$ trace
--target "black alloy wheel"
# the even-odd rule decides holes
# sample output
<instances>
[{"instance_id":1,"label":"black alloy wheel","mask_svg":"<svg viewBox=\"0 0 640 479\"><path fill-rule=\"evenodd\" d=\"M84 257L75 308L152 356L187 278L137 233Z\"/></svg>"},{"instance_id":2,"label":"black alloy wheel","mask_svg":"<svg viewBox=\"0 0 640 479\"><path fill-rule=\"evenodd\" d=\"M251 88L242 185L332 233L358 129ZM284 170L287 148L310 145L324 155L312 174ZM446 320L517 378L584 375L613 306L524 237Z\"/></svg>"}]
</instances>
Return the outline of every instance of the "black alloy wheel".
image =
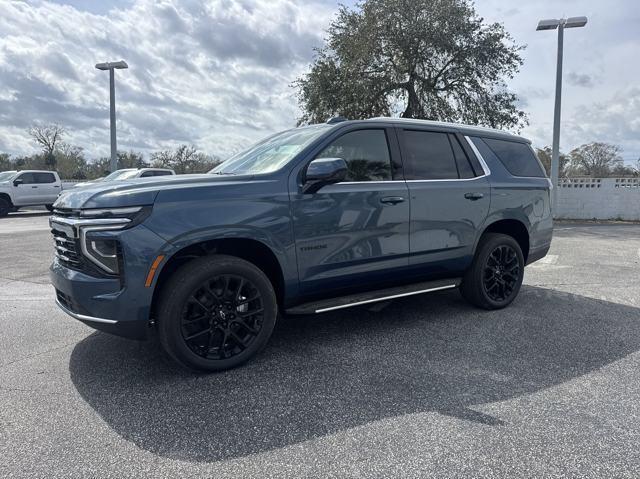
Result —
<instances>
[{"instance_id":1,"label":"black alloy wheel","mask_svg":"<svg viewBox=\"0 0 640 479\"><path fill-rule=\"evenodd\" d=\"M213 360L228 359L246 350L257 337L262 327L264 312L262 296L254 284L249 280L239 276L227 274L206 281L191 294L184 306L181 324L182 337L190 349L196 354L206 359Z\"/></svg>"},{"instance_id":2,"label":"black alloy wheel","mask_svg":"<svg viewBox=\"0 0 640 479\"><path fill-rule=\"evenodd\" d=\"M274 328L277 316L277 303L274 288L267 276L254 264L236 257L217 254L194 259L177 269L162 286L158 294L157 324L160 341L167 353L180 364L190 369L204 371L219 371L229 369L246 362L265 346Z\"/></svg>"},{"instance_id":3,"label":"black alloy wheel","mask_svg":"<svg viewBox=\"0 0 640 479\"><path fill-rule=\"evenodd\" d=\"M487 295L493 300L497 302L502 302L508 299L515 289L520 275L520 266L516 251L509 245L503 244L495 248L489 255L485 263L485 267L483 273L483 285Z\"/></svg>"},{"instance_id":4,"label":"black alloy wheel","mask_svg":"<svg viewBox=\"0 0 640 479\"><path fill-rule=\"evenodd\" d=\"M518 295L523 279L525 262L519 243L511 236L498 233L485 233L479 242L471 266L465 273L460 287L460 291L464 298L474 305L484 309L491 310L503 308L510 304Z\"/></svg>"}]
</instances>

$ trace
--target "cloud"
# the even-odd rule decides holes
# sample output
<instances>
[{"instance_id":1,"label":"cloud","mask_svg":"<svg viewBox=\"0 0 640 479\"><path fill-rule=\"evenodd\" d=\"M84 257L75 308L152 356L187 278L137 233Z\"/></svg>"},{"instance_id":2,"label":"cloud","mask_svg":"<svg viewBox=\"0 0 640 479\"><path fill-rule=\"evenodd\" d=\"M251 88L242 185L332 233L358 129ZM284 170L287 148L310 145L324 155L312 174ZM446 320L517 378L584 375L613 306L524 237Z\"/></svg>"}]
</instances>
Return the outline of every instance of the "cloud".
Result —
<instances>
[{"instance_id":1,"label":"cloud","mask_svg":"<svg viewBox=\"0 0 640 479\"><path fill-rule=\"evenodd\" d=\"M567 135L574 145L594 141L599 141L621 145L624 149L623 158L628 159L634 159L640 157L640 86L632 86L614 94L606 101L583 105L577 108L567 124Z\"/></svg>"},{"instance_id":2,"label":"cloud","mask_svg":"<svg viewBox=\"0 0 640 479\"><path fill-rule=\"evenodd\" d=\"M338 0L115 0L72 3L83 8L41 0L27 2L0 0L0 150L22 155L36 149L24 131L36 120L61 123L70 131L67 140L85 148L89 157L109 155L108 74L94 69L96 62L125 59L131 68L116 72L118 147L139 149L146 153L182 142L192 143L207 152L224 157L272 132L294 126L299 114L291 82L307 69L314 55L313 48L322 45L326 29L337 9ZM582 0L579 13L589 15L587 28L567 31L565 41L565 79L562 102L562 145L565 150L596 139L620 143L627 155L640 156L636 91L629 88L640 75L639 62L628 61L639 51L637 28L640 16L635 0L619 0L615 9L598 0ZM508 0L484 0L475 6L486 22L501 21L519 44L527 44L522 70L507 87L519 95L519 106L529 114L530 124L522 133L540 145L551 144L555 80L556 40L552 33L534 31L537 19L548 17L558 1L521 2L516 6Z\"/></svg>"},{"instance_id":3,"label":"cloud","mask_svg":"<svg viewBox=\"0 0 640 479\"><path fill-rule=\"evenodd\" d=\"M291 82L306 70L336 8L333 2L319 0L306 2L291 0L215 0L205 3L194 0L139 0L98 14L51 2L0 2L0 148L15 154L24 153L30 142L24 130L35 121L56 122L68 127L70 141L84 147L90 157L107 155L109 147L108 114L108 74L94 69L96 62L125 59L131 68L116 72L116 96L119 149L137 148L147 152L185 142L192 143L212 154L227 156L239 148L272 132L294 126L298 113Z\"/></svg>"},{"instance_id":4,"label":"cloud","mask_svg":"<svg viewBox=\"0 0 640 479\"><path fill-rule=\"evenodd\" d=\"M593 87L595 82L593 77L587 74L582 74L574 72L570 72L567 76L567 80L570 85L591 88Z\"/></svg>"}]
</instances>

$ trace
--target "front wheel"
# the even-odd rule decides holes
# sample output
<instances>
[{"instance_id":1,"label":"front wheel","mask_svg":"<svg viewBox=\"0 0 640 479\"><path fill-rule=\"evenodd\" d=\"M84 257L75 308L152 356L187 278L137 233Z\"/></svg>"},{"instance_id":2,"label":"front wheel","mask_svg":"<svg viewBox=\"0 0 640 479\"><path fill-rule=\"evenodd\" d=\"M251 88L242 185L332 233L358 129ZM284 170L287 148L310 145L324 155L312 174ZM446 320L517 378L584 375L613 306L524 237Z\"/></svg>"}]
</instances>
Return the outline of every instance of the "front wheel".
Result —
<instances>
[{"instance_id":1,"label":"front wheel","mask_svg":"<svg viewBox=\"0 0 640 479\"><path fill-rule=\"evenodd\" d=\"M4 217L8 215L12 210L12 206L9 201L8 201L4 198L0 198L0 217Z\"/></svg>"},{"instance_id":2,"label":"front wheel","mask_svg":"<svg viewBox=\"0 0 640 479\"><path fill-rule=\"evenodd\" d=\"M163 347L172 358L187 368L204 371L218 371L233 368L249 360L265 346L274 328L277 316L277 303L273 286L263 272L251 263L236 257L221 255L212 255L191 261L176 271L161 290L158 311L158 334Z\"/></svg>"},{"instance_id":3,"label":"front wheel","mask_svg":"<svg viewBox=\"0 0 640 479\"><path fill-rule=\"evenodd\" d=\"M513 237L496 233L489 233L484 235L479 244L471 267L465 274L460 290L464 298L474 305L489 310L500 309L509 305L515 298L520 290L524 273L524 258L519 244Z\"/></svg>"}]
</instances>

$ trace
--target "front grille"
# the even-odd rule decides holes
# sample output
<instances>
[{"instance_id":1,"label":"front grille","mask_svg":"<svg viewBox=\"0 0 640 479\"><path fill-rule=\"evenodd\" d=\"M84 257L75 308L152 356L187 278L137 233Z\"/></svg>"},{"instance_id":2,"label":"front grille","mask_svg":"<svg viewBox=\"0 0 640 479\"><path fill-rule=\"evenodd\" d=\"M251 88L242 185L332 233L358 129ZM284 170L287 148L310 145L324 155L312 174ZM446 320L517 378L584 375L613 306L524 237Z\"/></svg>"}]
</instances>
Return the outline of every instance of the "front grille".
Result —
<instances>
[{"instance_id":1,"label":"front grille","mask_svg":"<svg viewBox=\"0 0 640 479\"><path fill-rule=\"evenodd\" d=\"M61 264L70 268L81 270L83 269L83 259L80 253L80 247L77 239L69 236L64 232L53 228L52 232L54 239L55 254Z\"/></svg>"}]
</instances>

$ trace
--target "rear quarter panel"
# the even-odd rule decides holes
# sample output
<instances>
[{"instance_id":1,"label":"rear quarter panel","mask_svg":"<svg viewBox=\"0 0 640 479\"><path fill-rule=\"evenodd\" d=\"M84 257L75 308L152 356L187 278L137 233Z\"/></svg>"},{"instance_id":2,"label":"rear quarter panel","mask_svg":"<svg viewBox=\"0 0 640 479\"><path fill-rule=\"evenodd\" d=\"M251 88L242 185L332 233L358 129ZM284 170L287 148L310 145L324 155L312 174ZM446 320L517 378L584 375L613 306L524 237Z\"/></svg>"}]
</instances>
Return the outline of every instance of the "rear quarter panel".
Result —
<instances>
[{"instance_id":1,"label":"rear quarter panel","mask_svg":"<svg viewBox=\"0 0 640 479\"><path fill-rule=\"evenodd\" d=\"M529 239L530 243L529 254L541 250L548 249L552 239L553 225L550 203L550 183L546 177L522 177L512 176L506 169L502 163L489 148L478 146L479 151L491 171L489 178L491 185L491 206L483 230L497 221L508 219L518 220L524 224L529 232Z\"/></svg>"}]
</instances>

